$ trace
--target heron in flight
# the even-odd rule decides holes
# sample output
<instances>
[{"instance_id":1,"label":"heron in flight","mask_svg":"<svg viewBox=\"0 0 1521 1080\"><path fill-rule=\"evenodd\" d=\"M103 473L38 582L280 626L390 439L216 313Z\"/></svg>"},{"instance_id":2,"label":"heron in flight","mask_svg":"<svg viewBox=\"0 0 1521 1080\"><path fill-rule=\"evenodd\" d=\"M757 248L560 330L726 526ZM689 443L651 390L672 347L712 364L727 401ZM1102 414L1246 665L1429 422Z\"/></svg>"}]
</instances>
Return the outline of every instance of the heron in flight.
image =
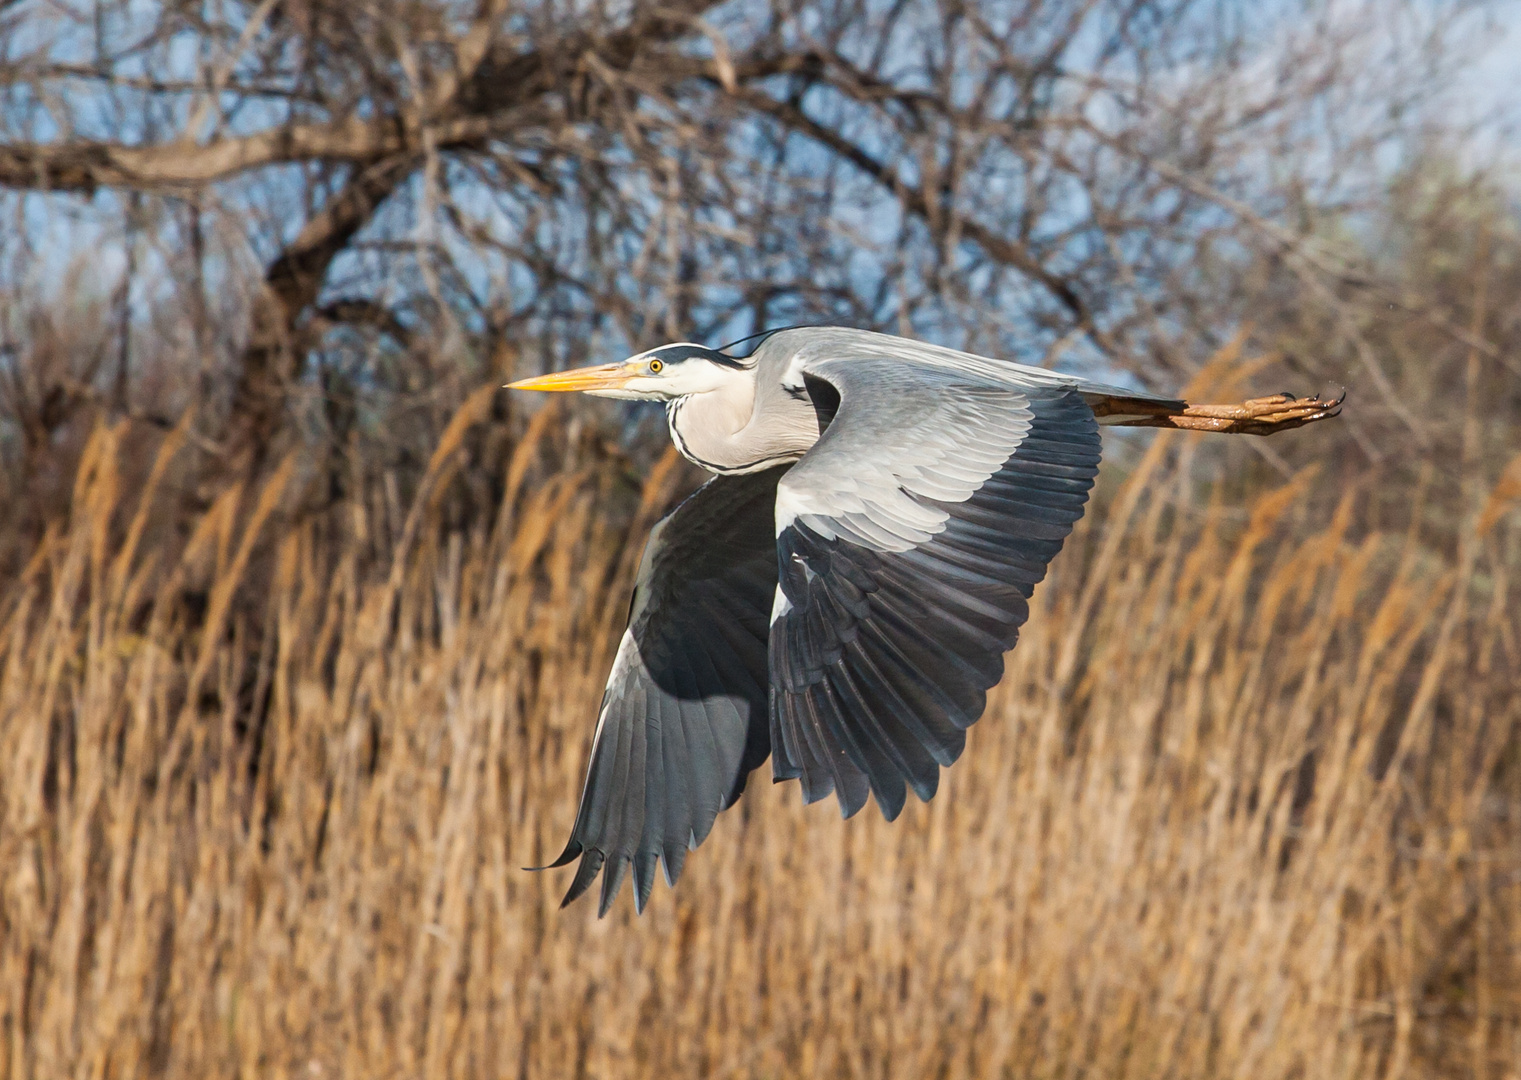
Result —
<instances>
[{"instance_id":1,"label":"heron in flight","mask_svg":"<svg viewBox=\"0 0 1521 1080\"><path fill-rule=\"evenodd\" d=\"M900 814L908 789L925 802L936 793L940 770L957 760L1029 612L1032 591L1082 513L1099 464L1101 424L1267 434L1337 415L1342 400L1276 395L1225 406L1197 405L882 334L829 326L771 332L745 359L692 343L669 344L611 364L520 380L509 387L665 402L670 435L683 456L715 475L653 528L638 568L627 629L618 648L597 721L583 794L569 843L552 867L581 859L563 903L574 901L603 873L598 916L605 914L632 866L636 911L647 903L658 861L673 886L686 858L744 789L748 775L770 755L774 780L798 779L806 803L834 794L847 818L872 796L888 821Z\"/></svg>"}]
</instances>

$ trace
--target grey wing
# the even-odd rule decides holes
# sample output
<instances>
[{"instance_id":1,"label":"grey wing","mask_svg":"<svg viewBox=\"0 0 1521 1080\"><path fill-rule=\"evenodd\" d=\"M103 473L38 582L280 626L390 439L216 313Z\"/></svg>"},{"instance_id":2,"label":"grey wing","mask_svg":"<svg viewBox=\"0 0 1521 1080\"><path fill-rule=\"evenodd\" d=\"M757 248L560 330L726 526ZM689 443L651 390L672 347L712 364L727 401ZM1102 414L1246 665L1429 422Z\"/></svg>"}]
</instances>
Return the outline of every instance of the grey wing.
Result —
<instances>
[{"instance_id":1,"label":"grey wing","mask_svg":"<svg viewBox=\"0 0 1521 1080\"><path fill-rule=\"evenodd\" d=\"M838 394L835 417L815 446L781 479L777 497L779 579L770 632L770 724L775 778L800 778L807 802L835 792L846 817L860 809L870 791L889 820L904 806L906 784L926 802L937 789L939 770L960 756L967 728L979 718L1028 613L1028 599L1081 514L1100 461L1100 439L1094 412L1074 388L1025 384L892 359L800 360L782 378L801 382L813 398Z\"/></svg>"},{"instance_id":2,"label":"grey wing","mask_svg":"<svg viewBox=\"0 0 1521 1080\"><path fill-rule=\"evenodd\" d=\"M629 865L633 865L636 908L641 911L651 891L657 859L663 863L667 882L675 884L687 851L705 839L718 813L739 798L748 776L770 753L766 708L768 615L778 577L772 510L780 468L756 474L713 478L654 527L641 559L628 624L618 649L600 711L585 786L571 839L552 867L582 860L563 903L579 898L605 868L598 917L608 911Z\"/></svg>"}]
</instances>

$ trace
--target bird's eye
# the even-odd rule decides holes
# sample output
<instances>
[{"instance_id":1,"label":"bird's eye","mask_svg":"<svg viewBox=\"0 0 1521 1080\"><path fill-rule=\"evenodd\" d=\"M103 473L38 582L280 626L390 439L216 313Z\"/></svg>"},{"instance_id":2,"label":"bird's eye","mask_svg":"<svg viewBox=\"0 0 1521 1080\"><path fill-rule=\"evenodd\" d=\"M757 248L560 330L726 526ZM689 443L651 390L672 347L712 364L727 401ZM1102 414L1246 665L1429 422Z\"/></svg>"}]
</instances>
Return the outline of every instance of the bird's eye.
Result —
<instances>
[{"instance_id":1,"label":"bird's eye","mask_svg":"<svg viewBox=\"0 0 1521 1080\"><path fill-rule=\"evenodd\" d=\"M657 374L663 369L664 365L662 361L658 359L651 359L648 364L648 371L652 374Z\"/></svg>"}]
</instances>

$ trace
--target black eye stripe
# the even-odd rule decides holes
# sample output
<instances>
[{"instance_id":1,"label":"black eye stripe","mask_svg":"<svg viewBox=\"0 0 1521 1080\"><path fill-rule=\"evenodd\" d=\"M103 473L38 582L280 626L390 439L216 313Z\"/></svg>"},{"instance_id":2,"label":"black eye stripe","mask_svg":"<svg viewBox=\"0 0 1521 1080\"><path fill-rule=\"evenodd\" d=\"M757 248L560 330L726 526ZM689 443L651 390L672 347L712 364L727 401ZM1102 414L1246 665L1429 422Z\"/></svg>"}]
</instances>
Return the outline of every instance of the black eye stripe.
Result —
<instances>
[{"instance_id":1,"label":"black eye stripe","mask_svg":"<svg viewBox=\"0 0 1521 1080\"><path fill-rule=\"evenodd\" d=\"M695 345L675 345L656 349L650 354L652 359L658 359L666 364L678 363L693 358L701 358L722 366L733 368L744 368L746 365L718 351Z\"/></svg>"}]
</instances>

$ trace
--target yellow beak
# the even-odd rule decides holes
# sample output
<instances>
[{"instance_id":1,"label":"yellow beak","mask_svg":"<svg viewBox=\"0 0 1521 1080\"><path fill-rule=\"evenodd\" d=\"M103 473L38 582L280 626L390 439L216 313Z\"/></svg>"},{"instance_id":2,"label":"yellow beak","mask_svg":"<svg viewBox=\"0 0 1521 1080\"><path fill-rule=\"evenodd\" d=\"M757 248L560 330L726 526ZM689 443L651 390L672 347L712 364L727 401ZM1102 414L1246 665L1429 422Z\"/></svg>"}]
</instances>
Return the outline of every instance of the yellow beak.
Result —
<instances>
[{"instance_id":1,"label":"yellow beak","mask_svg":"<svg viewBox=\"0 0 1521 1080\"><path fill-rule=\"evenodd\" d=\"M594 366L520 380L506 385L508 389L560 392L617 389L622 387L636 374L624 362Z\"/></svg>"}]
</instances>

